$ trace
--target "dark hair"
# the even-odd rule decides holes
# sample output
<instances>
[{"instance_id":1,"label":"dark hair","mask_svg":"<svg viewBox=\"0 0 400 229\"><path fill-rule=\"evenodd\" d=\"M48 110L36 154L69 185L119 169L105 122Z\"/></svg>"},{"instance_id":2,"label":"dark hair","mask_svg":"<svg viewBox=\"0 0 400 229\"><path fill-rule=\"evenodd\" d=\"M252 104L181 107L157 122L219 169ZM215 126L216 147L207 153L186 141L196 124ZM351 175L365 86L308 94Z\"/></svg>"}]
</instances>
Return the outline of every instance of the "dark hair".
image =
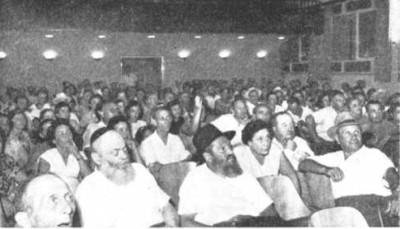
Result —
<instances>
[{"instance_id":1,"label":"dark hair","mask_svg":"<svg viewBox=\"0 0 400 229\"><path fill-rule=\"evenodd\" d=\"M132 107L138 107L140 109L138 119L141 119L143 114L143 110L141 105L138 101L134 100L130 100L125 108L125 113L128 118L129 116L129 111L131 108Z\"/></svg>"},{"instance_id":2,"label":"dark hair","mask_svg":"<svg viewBox=\"0 0 400 229\"><path fill-rule=\"evenodd\" d=\"M60 102L56 104L54 110L55 114L58 114L60 112L61 108L67 107L69 110L69 112L71 112L71 108L69 104L66 102Z\"/></svg>"},{"instance_id":3,"label":"dark hair","mask_svg":"<svg viewBox=\"0 0 400 229\"><path fill-rule=\"evenodd\" d=\"M171 102L167 103L167 107L171 110L172 107L178 105L180 105L180 101L178 99L174 99L176 100L170 101Z\"/></svg>"},{"instance_id":4,"label":"dark hair","mask_svg":"<svg viewBox=\"0 0 400 229\"><path fill-rule=\"evenodd\" d=\"M267 123L261 120L255 120L250 122L249 122L242 131L242 142L247 145L249 141L251 141L254 136L254 134L263 129L267 129L270 135L271 139L273 138L273 134L272 127L270 123Z\"/></svg>"},{"instance_id":5,"label":"dark hair","mask_svg":"<svg viewBox=\"0 0 400 229\"><path fill-rule=\"evenodd\" d=\"M93 99L98 98L100 100L100 104L99 107L93 108L96 109L102 109L102 106L104 102L104 100L102 96L98 94L94 94L90 97L89 101L89 105Z\"/></svg>"},{"instance_id":6,"label":"dark hair","mask_svg":"<svg viewBox=\"0 0 400 229\"><path fill-rule=\"evenodd\" d=\"M344 96L344 95L341 91L337 90L331 90L330 93L330 97L331 99L338 95Z\"/></svg>"},{"instance_id":7,"label":"dark hair","mask_svg":"<svg viewBox=\"0 0 400 229\"><path fill-rule=\"evenodd\" d=\"M40 113L39 119L42 120L43 120L44 116L45 113L49 111L51 111L55 113L54 110L50 109L52 108L46 108L48 109L43 109Z\"/></svg>"},{"instance_id":8,"label":"dark hair","mask_svg":"<svg viewBox=\"0 0 400 229\"><path fill-rule=\"evenodd\" d=\"M151 125L145 125L147 126L140 127L137 131L135 137L135 139L139 146L141 144L145 137L145 132L148 131L154 132L156 128L155 126Z\"/></svg>"},{"instance_id":9,"label":"dark hair","mask_svg":"<svg viewBox=\"0 0 400 229\"><path fill-rule=\"evenodd\" d=\"M128 121L125 116L119 115L116 116L111 118L108 123L107 128L107 129L112 130L114 130L115 127L118 123L123 122L127 124L128 127L128 129L130 125L129 125Z\"/></svg>"},{"instance_id":10,"label":"dark hair","mask_svg":"<svg viewBox=\"0 0 400 229\"><path fill-rule=\"evenodd\" d=\"M54 126L56 121L52 119L46 119L42 121L41 120L39 127L38 134L39 134L43 131L45 124L50 123L50 125L49 130ZM50 131L48 131L47 132L46 136L41 137L39 138L45 141L51 140L52 135L51 137Z\"/></svg>"},{"instance_id":11,"label":"dark hair","mask_svg":"<svg viewBox=\"0 0 400 229\"><path fill-rule=\"evenodd\" d=\"M52 126L50 126L48 131L49 135L48 135L50 142L54 140L55 139L55 135L56 129L60 126L64 125L68 127L70 129L72 136L72 138L75 144L76 144L74 137L74 130L69 123L69 121L65 119L56 119L58 120L54 121Z\"/></svg>"},{"instance_id":12,"label":"dark hair","mask_svg":"<svg viewBox=\"0 0 400 229\"><path fill-rule=\"evenodd\" d=\"M296 104L300 105L300 102L298 98L294 97L290 97L287 101L288 104L292 104L296 103Z\"/></svg>"},{"instance_id":13,"label":"dark hair","mask_svg":"<svg viewBox=\"0 0 400 229\"><path fill-rule=\"evenodd\" d=\"M98 139L104 134L110 130L106 127L103 127L98 129L91 135L90 140L90 145L92 146L94 142Z\"/></svg>"},{"instance_id":14,"label":"dark hair","mask_svg":"<svg viewBox=\"0 0 400 229\"><path fill-rule=\"evenodd\" d=\"M28 118L26 114L24 113L26 112L20 111L13 111L15 112L10 112L8 118L9 118L10 130L11 131L13 129L14 125L12 121L12 120L15 116L19 114L23 115L26 121L25 127L22 129L27 130L28 126ZM7 134L8 136L8 133Z\"/></svg>"},{"instance_id":15,"label":"dark hair","mask_svg":"<svg viewBox=\"0 0 400 229\"><path fill-rule=\"evenodd\" d=\"M369 106L372 105L379 105L379 108L382 110L384 110L384 105L380 102L377 100L370 100L366 105L367 112L369 110Z\"/></svg>"}]
</instances>

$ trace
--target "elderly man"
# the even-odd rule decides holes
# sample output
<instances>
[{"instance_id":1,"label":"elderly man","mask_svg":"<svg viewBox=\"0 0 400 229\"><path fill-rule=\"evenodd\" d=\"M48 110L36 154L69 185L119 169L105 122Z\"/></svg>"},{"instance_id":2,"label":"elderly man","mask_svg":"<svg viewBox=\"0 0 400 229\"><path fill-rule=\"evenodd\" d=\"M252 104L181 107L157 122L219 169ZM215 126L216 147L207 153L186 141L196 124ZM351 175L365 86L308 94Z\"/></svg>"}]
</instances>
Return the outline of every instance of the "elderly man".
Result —
<instances>
[{"instance_id":1,"label":"elderly man","mask_svg":"<svg viewBox=\"0 0 400 229\"><path fill-rule=\"evenodd\" d=\"M73 217L76 207L72 194L67 185L62 179L55 175L51 174L46 174L37 177L30 181L25 187L17 205L17 212L15 216L16 226L23 227L65 227L72 226Z\"/></svg>"},{"instance_id":2,"label":"elderly man","mask_svg":"<svg viewBox=\"0 0 400 229\"><path fill-rule=\"evenodd\" d=\"M105 227L109 228L114 227L127 227L132 228L147 227L164 223L167 226L177 226L176 212L169 202L169 197L158 187L154 178L142 165L135 163L129 163L126 146L122 137L115 131L102 128L96 131L92 136L91 143L93 150L92 157L97 167L97 171L86 177L77 188L76 195L77 200L80 207L82 223L84 227Z\"/></svg>"},{"instance_id":3,"label":"elderly man","mask_svg":"<svg viewBox=\"0 0 400 229\"><path fill-rule=\"evenodd\" d=\"M232 140L231 141L232 145L235 146L241 144L241 132L247 123L250 121L246 103L244 100L240 99L236 99L233 103L233 107L232 112L231 114L226 114L222 115L211 123L213 125L223 132L230 131L235 131L236 133Z\"/></svg>"},{"instance_id":4,"label":"elderly man","mask_svg":"<svg viewBox=\"0 0 400 229\"><path fill-rule=\"evenodd\" d=\"M363 145L361 139L361 129L359 125L353 118L349 112L341 112L335 120L335 125L327 131L330 136L338 141L342 148L342 150L320 156L311 157L300 162L299 168L301 171L315 173L324 175L330 178L333 196L337 205L350 205L358 209L366 218L370 226L382 226L380 222L382 218L377 212L381 210L391 214L398 214L399 205L397 198L392 196L392 192L398 187L399 181L399 177L392 163L389 158L379 150L375 148L369 148Z\"/></svg>"},{"instance_id":5,"label":"elderly man","mask_svg":"<svg viewBox=\"0 0 400 229\"><path fill-rule=\"evenodd\" d=\"M186 150L182 141L179 136L170 133L170 131L172 120L172 115L167 107L160 107L155 110L154 116L156 123L156 131L143 141L140 147L140 153L146 165L152 170L160 166L160 165L172 163L182 161L190 157L190 153Z\"/></svg>"},{"instance_id":6,"label":"elderly man","mask_svg":"<svg viewBox=\"0 0 400 229\"><path fill-rule=\"evenodd\" d=\"M233 153L230 141L236 132L232 131L222 133L212 125L206 125L200 129L194 136L193 143L204 158L205 163L190 171L183 182L179 192L180 199L178 212L182 217L182 226L189 226L220 225L226 222L240 222L246 216L269 216L275 214L271 199L258 183L256 179L249 174L243 172L238 163ZM223 224L233 226L234 224Z\"/></svg>"}]
</instances>

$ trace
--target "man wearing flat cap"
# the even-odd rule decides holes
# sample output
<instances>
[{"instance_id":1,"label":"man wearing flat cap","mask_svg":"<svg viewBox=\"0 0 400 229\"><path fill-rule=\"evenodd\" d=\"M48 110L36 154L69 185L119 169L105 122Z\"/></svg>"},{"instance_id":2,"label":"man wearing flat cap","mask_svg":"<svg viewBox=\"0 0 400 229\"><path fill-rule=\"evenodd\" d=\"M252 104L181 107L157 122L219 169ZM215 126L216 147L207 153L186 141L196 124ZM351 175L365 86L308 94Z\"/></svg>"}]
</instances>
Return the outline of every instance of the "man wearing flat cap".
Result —
<instances>
[{"instance_id":1,"label":"man wearing flat cap","mask_svg":"<svg viewBox=\"0 0 400 229\"><path fill-rule=\"evenodd\" d=\"M335 125L328 130L328 135L340 144L342 150L324 155L310 157L300 162L299 171L321 174L329 177L331 181L332 192L336 205L343 205L352 206L359 210L367 220L370 226L382 226L385 216L394 215L398 215L399 206L398 195L393 194L399 183L399 177L392 162L386 155L376 148L369 148L363 145L361 137L361 129L359 124L353 118L349 112L343 112L338 114L335 120ZM376 208L383 213L378 216Z\"/></svg>"},{"instance_id":2,"label":"man wearing flat cap","mask_svg":"<svg viewBox=\"0 0 400 229\"><path fill-rule=\"evenodd\" d=\"M180 189L179 194L180 199L178 213L182 218L182 226L214 226L218 225L231 226L237 225L236 222L241 222L249 217L270 216L275 214L272 200L262 188L254 177L242 171L233 153L230 141L234 136L235 132L231 131L222 133L214 126L210 124L203 127L194 135L193 142L205 162L192 170L186 177Z\"/></svg>"}]
</instances>

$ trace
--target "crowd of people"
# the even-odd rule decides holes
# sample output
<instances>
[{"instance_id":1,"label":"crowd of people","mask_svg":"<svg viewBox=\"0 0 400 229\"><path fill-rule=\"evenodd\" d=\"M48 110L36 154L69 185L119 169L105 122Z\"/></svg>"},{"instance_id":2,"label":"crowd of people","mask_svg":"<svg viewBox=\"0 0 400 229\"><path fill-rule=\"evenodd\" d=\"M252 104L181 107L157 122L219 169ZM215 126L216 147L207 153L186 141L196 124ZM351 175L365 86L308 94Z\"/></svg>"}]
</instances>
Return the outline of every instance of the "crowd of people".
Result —
<instances>
[{"instance_id":1,"label":"crowd of people","mask_svg":"<svg viewBox=\"0 0 400 229\"><path fill-rule=\"evenodd\" d=\"M197 80L178 82L169 87L159 88L149 85L84 80L76 84L64 80L60 91L52 91L45 87L7 87L0 95L0 205L1 227L40 227L75 227L228 226L399 226L399 198L400 94L373 87L367 88L365 81L359 80L354 85L344 83L334 89L329 81L319 81L312 78L305 80L275 81L264 78L259 80L234 78L230 80Z\"/></svg>"}]
</instances>

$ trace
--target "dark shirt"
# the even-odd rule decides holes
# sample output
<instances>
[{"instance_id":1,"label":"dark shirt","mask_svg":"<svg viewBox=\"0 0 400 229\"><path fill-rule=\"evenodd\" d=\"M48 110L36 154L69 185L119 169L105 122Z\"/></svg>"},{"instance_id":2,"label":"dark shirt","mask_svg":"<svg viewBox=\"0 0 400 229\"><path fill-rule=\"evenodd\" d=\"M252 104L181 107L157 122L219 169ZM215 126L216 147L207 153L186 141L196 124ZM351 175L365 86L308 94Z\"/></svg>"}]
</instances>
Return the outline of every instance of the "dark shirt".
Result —
<instances>
[{"instance_id":1,"label":"dark shirt","mask_svg":"<svg viewBox=\"0 0 400 229\"><path fill-rule=\"evenodd\" d=\"M179 135L181 128L183 125L185 121L183 117L179 117L179 119L175 121L174 119L171 124L170 133L177 135Z\"/></svg>"}]
</instances>

